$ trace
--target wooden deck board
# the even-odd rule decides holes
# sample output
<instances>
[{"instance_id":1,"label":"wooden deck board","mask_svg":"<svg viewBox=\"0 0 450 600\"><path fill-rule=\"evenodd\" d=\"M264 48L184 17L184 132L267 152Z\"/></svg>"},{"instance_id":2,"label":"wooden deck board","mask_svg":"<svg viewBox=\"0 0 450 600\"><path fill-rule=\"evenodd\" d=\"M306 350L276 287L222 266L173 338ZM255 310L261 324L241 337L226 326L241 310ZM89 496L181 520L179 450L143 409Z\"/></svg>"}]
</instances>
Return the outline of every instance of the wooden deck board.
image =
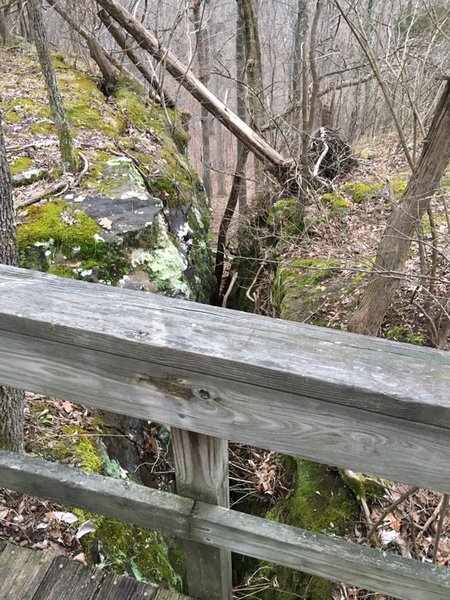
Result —
<instances>
[{"instance_id":1,"label":"wooden deck board","mask_svg":"<svg viewBox=\"0 0 450 600\"><path fill-rule=\"evenodd\" d=\"M130 578L111 575L98 570L86 567L66 557L53 557L40 551L23 548L9 544L0 541L0 596L2 600L60 600L66 598L73 600L188 600L189 598L179 593L162 589L156 589L146 584L138 582Z\"/></svg>"},{"instance_id":2,"label":"wooden deck board","mask_svg":"<svg viewBox=\"0 0 450 600\"><path fill-rule=\"evenodd\" d=\"M0 556L0 597L4 600L32 600L46 574L52 563L52 558L50 555L24 548L7 544Z\"/></svg>"}]
</instances>

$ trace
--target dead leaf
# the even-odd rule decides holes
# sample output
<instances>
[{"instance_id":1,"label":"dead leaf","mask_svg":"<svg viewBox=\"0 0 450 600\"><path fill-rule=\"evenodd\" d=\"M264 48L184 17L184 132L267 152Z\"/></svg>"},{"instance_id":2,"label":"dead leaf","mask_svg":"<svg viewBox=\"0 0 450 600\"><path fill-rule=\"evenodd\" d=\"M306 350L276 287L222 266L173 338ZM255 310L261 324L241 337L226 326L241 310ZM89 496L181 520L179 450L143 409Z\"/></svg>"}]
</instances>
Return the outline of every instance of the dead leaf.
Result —
<instances>
[{"instance_id":1,"label":"dead leaf","mask_svg":"<svg viewBox=\"0 0 450 600\"><path fill-rule=\"evenodd\" d=\"M73 560L79 562L85 566L88 566L85 556L86 555L82 552L73 557Z\"/></svg>"},{"instance_id":2,"label":"dead leaf","mask_svg":"<svg viewBox=\"0 0 450 600\"><path fill-rule=\"evenodd\" d=\"M95 524L93 520L89 520L81 524L77 530L75 538L80 539L85 535L89 533L95 532L96 529Z\"/></svg>"},{"instance_id":3,"label":"dead leaf","mask_svg":"<svg viewBox=\"0 0 450 600\"><path fill-rule=\"evenodd\" d=\"M54 513L54 517L57 521L62 522L68 524L72 524L79 520L77 516L70 512L55 511Z\"/></svg>"},{"instance_id":4,"label":"dead leaf","mask_svg":"<svg viewBox=\"0 0 450 600\"><path fill-rule=\"evenodd\" d=\"M106 217L103 217L103 218L99 220L99 225L103 228L107 230L111 230L112 226L112 221Z\"/></svg>"},{"instance_id":5,"label":"dead leaf","mask_svg":"<svg viewBox=\"0 0 450 600\"><path fill-rule=\"evenodd\" d=\"M73 411L75 407L72 403L67 401L63 401L62 404L62 406L64 410L67 414L69 414Z\"/></svg>"}]
</instances>

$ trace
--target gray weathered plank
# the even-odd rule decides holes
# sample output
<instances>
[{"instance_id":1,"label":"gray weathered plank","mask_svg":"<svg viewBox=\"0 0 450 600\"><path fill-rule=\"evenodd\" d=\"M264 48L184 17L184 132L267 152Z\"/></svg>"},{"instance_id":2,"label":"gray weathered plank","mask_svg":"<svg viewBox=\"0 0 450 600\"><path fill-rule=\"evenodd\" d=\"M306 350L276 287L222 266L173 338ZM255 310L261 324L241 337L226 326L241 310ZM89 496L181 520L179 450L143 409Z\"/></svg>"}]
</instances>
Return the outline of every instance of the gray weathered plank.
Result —
<instances>
[{"instance_id":1,"label":"gray weathered plank","mask_svg":"<svg viewBox=\"0 0 450 600\"><path fill-rule=\"evenodd\" d=\"M87 569L79 563L71 560L66 557L62 556L54 558L35 594L32 600L56 600L77 598L85 600L93 600L104 578L104 573L98 570L91 569Z\"/></svg>"},{"instance_id":2,"label":"gray weathered plank","mask_svg":"<svg viewBox=\"0 0 450 600\"><path fill-rule=\"evenodd\" d=\"M152 588L147 584L142 583L130 578L111 575L107 575L102 582L100 588L95 596L95 600L156 600L157 588ZM179 594L175 594L173 600L180 598Z\"/></svg>"},{"instance_id":3,"label":"gray weathered plank","mask_svg":"<svg viewBox=\"0 0 450 600\"><path fill-rule=\"evenodd\" d=\"M151 489L128 482L120 481L110 478L83 472L77 469L5 451L0 449L0 482L3 487L39 497L52 499L70 506L75 506L151 529L161 530L177 537L188 538L189 518L194 504L193 500Z\"/></svg>"},{"instance_id":4,"label":"gray weathered plank","mask_svg":"<svg viewBox=\"0 0 450 600\"><path fill-rule=\"evenodd\" d=\"M8 544L0 555L0 597L4 600L32 600L43 579L51 565L53 559L50 555L35 551L26 548L22 548Z\"/></svg>"},{"instance_id":5,"label":"gray weathered plank","mask_svg":"<svg viewBox=\"0 0 450 600\"><path fill-rule=\"evenodd\" d=\"M314 534L292 527L273 522L257 517L197 502L191 521L191 538L238 553L269 561L332 580L340 581L404 600L448 600L450 596L450 572L447 568L428 565L412 559L407 559L329 536Z\"/></svg>"},{"instance_id":6,"label":"gray weathered plank","mask_svg":"<svg viewBox=\"0 0 450 600\"><path fill-rule=\"evenodd\" d=\"M17 455L0 450L0 480L17 491L26 491L62 502L70 504L149 527L175 533L193 542L208 545L270 561L303 571L391 595L406 600L447 600L450 596L450 571L355 544L333 537L315 534L221 507L176 496L143 488L150 493L147 498L142 498L138 506L131 503L127 511L118 499L124 492L123 484L116 480L111 480L111 486L116 488L117 513L110 514L114 507L112 492L106 499L97 493L98 485L93 486L93 479L106 485L105 478L82 473L72 476L78 470L55 464L51 470L46 462L23 456L8 469L8 460ZM190 507L187 526L170 528L170 520L180 513L185 513L186 506ZM36 489L35 484L27 485L27 479L40 480L41 475L46 484ZM131 485L125 490L127 503L129 491L138 494L141 486ZM96 497L100 503L93 508ZM0 556L0 563L5 551Z\"/></svg>"},{"instance_id":7,"label":"gray weathered plank","mask_svg":"<svg viewBox=\"0 0 450 600\"><path fill-rule=\"evenodd\" d=\"M183 496L228 508L229 498L228 444L225 440L184 430L172 428L172 442L175 460L177 493ZM197 542L186 541L184 545L186 556L186 575L189 594L199 600L232 600L232 573L231 552L218 548L213 548Z\"/></svg>"},{"instance_id":8,"label":"gray weathered plank","mask_svg":"<svg viewBox=\"0 0 450 600\"><path fill-rule=\"evenodd\" d=\"M269 448L315 460L450 492L450 384L450 357L447 353L296 324L145 294L58 279L51 276L0 266L0 382L64 398L137 417L148 418L197 432Z\"/></svg>"}]
</instances>

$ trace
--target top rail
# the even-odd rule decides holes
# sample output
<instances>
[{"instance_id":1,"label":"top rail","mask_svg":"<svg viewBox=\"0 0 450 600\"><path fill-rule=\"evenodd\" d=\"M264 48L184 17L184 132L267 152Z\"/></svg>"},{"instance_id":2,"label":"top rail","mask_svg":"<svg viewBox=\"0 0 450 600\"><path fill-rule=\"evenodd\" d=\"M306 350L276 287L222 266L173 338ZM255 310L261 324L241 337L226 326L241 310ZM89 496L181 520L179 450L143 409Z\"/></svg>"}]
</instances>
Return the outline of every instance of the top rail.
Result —
<instances>
[{"instance_id":1,"label":"top rail","mask_svg":"<svg viewBox=\"0 0 450 600\"><path fill-rule=\"evenodd\" d=\"M337 466L346 467L450 493L450 357L448 353L166 298L57 278L40 273L0 265L0 383L52 395L136 417L160 421L173 426L267 448Z\"/></svg>"}]
</instances>

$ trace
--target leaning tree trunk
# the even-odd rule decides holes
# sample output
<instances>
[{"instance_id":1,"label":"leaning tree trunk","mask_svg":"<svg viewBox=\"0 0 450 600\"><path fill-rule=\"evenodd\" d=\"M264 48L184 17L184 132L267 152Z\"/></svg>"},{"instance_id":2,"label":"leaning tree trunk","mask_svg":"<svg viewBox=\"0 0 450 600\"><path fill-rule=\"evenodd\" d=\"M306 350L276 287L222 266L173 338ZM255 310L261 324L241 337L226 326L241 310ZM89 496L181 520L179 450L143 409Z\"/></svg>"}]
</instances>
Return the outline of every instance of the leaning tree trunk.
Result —
<instances>
[{"instance_id":1,"label":"leaning tree trunk","mask_svg":"<svg viewBox=\"0 0 450 600\"><path fill-rule=\"evenodd\" d=\"M3 134L1 109L0 111L0 263L13 266L17 266L18 259L16 233L15 211L10 173L7 161L5 144ZM0 447L17 452L23 451L24 396L22 391L0 385Z\"/></svg>"},{"instance_id":2,"label":"leaning tree trunk","mask_svg":"<svg viewBox=\"0 0 450 600\"><path fill-rule=\"evenodd\" d=\"M431 126L424 144L423 151L416 168L412 175L403 198L393 210L378 248L375 267L364 293L361 304L348 325L349 330L359 333L376 335L400 283L403 270L411 244L413 231L428 208L430 200L437 190L450 159L450 77L448 80L436 108Z\"/></svg>"},{"instance_id":3,"label":"leaning tree trunk","mask_svg":"<svg viewBox=\"0 0 450 600\"><path fill-rule=\"evenodd\" d=\"M55 72L51 60L46 32L43 20L41 0L28 0L28 7L33 29L34 40L46 86L54 122L57 128L59 138L61 158L65 168L70 172L76 172L78 164L76 153L70 130L61 95L58 86Z\"/></svg>"},{"instance_id":4,"label":"leaning tree trunk","mask_svg":"<svg viewBox=\"0 0 450 600\"><path fill-rule=\"evenodd\" d=\"M163 46L152 32L148 30L115 0L96 0L138 43L145 50L162 63L170 74L200 102L202 106L218 120L254 154L257 158L265 163L284 187L289 188L291 193L298 193L299 186L293 161L287 160L274 149L267 141L254 131L235 114L195 77L189 68L182 64L171 51Z\"/></svg>"}]
</instances>

